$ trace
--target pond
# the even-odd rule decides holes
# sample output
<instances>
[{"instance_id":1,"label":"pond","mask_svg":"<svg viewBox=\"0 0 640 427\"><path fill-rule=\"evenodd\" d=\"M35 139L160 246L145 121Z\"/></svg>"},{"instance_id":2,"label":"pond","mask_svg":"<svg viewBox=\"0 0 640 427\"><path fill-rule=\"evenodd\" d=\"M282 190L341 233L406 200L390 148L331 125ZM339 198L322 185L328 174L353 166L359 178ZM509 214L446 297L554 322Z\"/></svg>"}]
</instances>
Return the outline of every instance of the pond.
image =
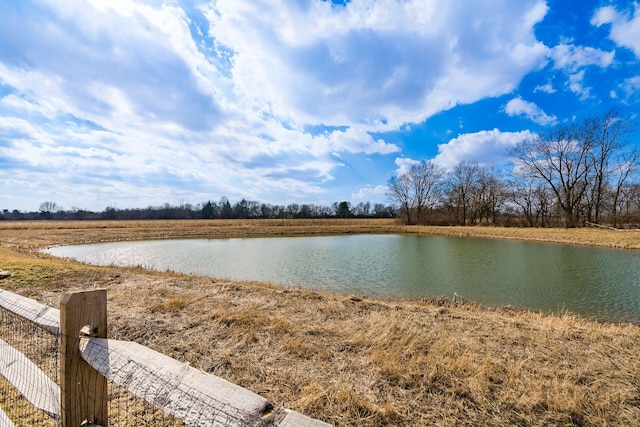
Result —
<instances>
[{"instance_id":1,"label":"pond","mask_svg":"<svg viewBox=\"0 0 640 427\"><path fill-rule=\"evenodd\" d=\"M490 239L402 235L350 235L338 236L274 238L247 238L204 240L167 240L111 243L55 247L47 249L52 255L73 258L86 263L101 265L136 266L163 271L168 270L223 279L250 280L345 293L364 294L372 296L418 298L456 295L489 306L511 305L515 307L548 312L569 312L605 321L640 322L640 252L566 245Z\"/></svg>"}]
</instances>

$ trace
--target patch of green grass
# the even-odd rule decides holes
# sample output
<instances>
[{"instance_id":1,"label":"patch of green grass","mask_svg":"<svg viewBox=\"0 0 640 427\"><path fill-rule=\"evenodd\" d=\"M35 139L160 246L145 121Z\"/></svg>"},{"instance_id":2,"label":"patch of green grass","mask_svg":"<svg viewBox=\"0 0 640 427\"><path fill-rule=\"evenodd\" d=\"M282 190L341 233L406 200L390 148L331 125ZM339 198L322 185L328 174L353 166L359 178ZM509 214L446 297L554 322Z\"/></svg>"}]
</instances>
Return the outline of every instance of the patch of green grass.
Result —
<instances>
[{"instance_id":1,"label":"patch of green grass","mask_svg":"<svg viewBox=\"0 0 640 427\"><path fill-rule=\"evenodd\" d=\"M11 276L0 281L0 288L8 290L13 290L28 286L41 285L44 283L54 281L64 276L77 273L84 270L92 269L92 267L83 265L62 259L44 258L40 258L13 251L9 249L0 247L0 270L9 271Z\"/></svg>"}]
</instances>

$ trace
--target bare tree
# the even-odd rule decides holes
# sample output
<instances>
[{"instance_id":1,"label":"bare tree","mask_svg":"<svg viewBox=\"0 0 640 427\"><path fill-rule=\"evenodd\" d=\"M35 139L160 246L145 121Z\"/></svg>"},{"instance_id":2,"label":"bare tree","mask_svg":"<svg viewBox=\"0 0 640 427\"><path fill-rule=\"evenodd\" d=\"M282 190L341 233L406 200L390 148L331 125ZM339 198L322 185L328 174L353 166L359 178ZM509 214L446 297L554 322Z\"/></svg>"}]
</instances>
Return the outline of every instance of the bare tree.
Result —
<instances>
[{"instance_id":1,"label":"bare tree","mask_svg":"<svg viewBox=\"0 0 640 427\"><path fill-rule=\"evenodd\" d=\"M352 215L356 217L367 217L371 215L371 206L370 202L360 202L356 205L352 207Z\"/></svg>"},{"instance_id":2,"label":"bare tree","mask_svg":"<svg viewBox=\"0 0 640 427\"><path fill-rule=\"evenodd\" d=\"M461 162L450 172L446 181L444 203L458 225L475 224L485 221L487 222L496 223L499 210L505 199L504 185L493 166L487 167L481 166L476 162Z\"/></svg>"},{"instance_id":3,"label":"bare tree","mask_svg":"<svg viewBox=\"0 0 640 427\"><path fill-rule=\"evenodd\" d=\"M411 167L408 172L390 179L388 183L388 190L387 194L392 201L400 206L401 211L406 217L406 224L426 223L428 219L428 212L441 200L442 180L445 170L430 160L425 160Z\"/></svg>"},{"instance_id":4,"label":"bare tree","mask_svg":"<svg viewBox=\"0 0 640 427\"><path fill-rule=\"evenodd\" d=\"M631 223L635 224L635 227L638 227L640 208L640 184L635 183L622 186L618 199L617 208L622 218L621 218L626 224Z\"/></svg>"},{"instance_id":5,"label":"bare tree","mask_svg":"<svg viewBox=\"0 0 640 427\"><path fill-rule=\"evenodd\" d=\"M521 142L510 153L520 160L516 167L516 173L532 178L539 178L547 183L556 197L558 204L564 215L565 226L569 228L577 226L579 209L588 186L590 175L593 169L591 152L594 140L580 131L583 130L572 126L560 126L543 134L533 136Z\"/></svg>"},{"instance_id":6,"label":"bare tree","mask_svg":"<svg viewBox=\"0 0 640 427\"><path fill-rule=\"evenodd\" d=\"M525 220L527 226L531 227L544 226L548 216L550 207L550 197L548 188L543 181L534 178L520 177L519 181L511 182L508 188L508 198L511 203L517 206Z\"/></svg>"},{"instance_id":7,"label":"bare tree","mask_svg":"<svg viewBox=\"0 0 640 427\"><path fill-rule=\"evenodd\" d=\"M412 166L408 173L412 184L415 195L415 212L416 220L420 223L426 223L428 219L428 213L441 200L442 183L442 179L445 173L444 169L430 160L426 160L417 165Z\"/></svg>"},{"instance_id":8,"label":"bare tree","mask_svg":"<svg viewBox=\"0 0 640 427\"><path fill-rule=\"evenodd\" d=\"M591 158L593 170L593 221L599 223L606 191L608 185L613 185L618 189L615 193L619 193L619 189L631 172L637 166L638 154L630 154L626 148L627 143L623 138L633 129L630 121L623 117L618 109L611 109L603 115L587 118L584 122L583 134L592 141L592 147Z\"/></svg>"},{"instance_id":9,"label":"bare tree","mask_svg":"<svg viewBox=\"0 0 640 427\"><path fill-rule=\"evenodd\" d=\"M285 209L285 212L286 218L292 219L297 217L300 209L299 204L295 203L290 203L292 204L287 205Z\"/></svg>"},{"instance_id":10,"label":"bare tree","mask_svg":"<svg viewBox=\"0 0 640 427\"><path fill-rule=\"evenodd\" d=\"M602 115L587 118L578 125L570 126L559 126L542 134L533 136L517 145L511 152L520 162L516 164L515 173L545 181L555 195L557 203L563 214L566 227L575 227L583 216L588 221L599 222L607 204L611 205L614 222L617 202L622 187L632 173L638 168L639 154L628 148L624 136L631 132L632 126L628 119L622 116L618 109L613 109Z\"/></svg>"},{"instance_id":11,"label":"bare tree","mask_svg":"<svg viewBox=\"0 0 640 427\"><path fill-rule=\"evenodd\" d=\"M640 153L636 150L633 151L622 156L613 169L613 173L615 177L615 181L612 190L612 224L614 228L618 226L617 222L618 218L617 214L619 207L618 208L621 194L629 177L637 171L640 160Z\"/></svg>"},{"instance_id":12,"label":"bare tree","mask_svg":"<svg viewBox=\"0 0 640 427\"><path fill-rule=\"evenodd\" d=\"M472 203L472 210L477 221L481 223L484 219L494 224L497 222L497 215L500 207L504 201L504 186L499 177L494 166L488 167L478 167L471 195Z\"/></svg>"},{"instance_id":13,"label":"bare tree","mask_svg":"<svg viewBox=\"0 0 640 427\"><path fill-rule=\"evenodd\" d=\"M54 215L55 214L63 210L62 209L57 203L56 203L52 201L46 201L42 203L41 203L39 207L39 211L41 215L47 219L52 219Z\"/></svg>"},{"instance_id":14,"label":"bare tree","mask_svg":"<svg viewBox=\"0 0 640 427\"><path fill-rule=\"evenodd\" d=\"M468 222L472 224L476 222L478 213L474 208L474 194L478 176L480 172L480 166L474 162L460 162L449 174L447 179L445 192L446 206L453 215L458 225L466 225Z\"/></svg>"},{"instance_id":15,"label":"bare tree","mask_svg":"<svg viewBox=\"0 0 640 427\"><path fill-rule=\"evenodd\" d=\"M413 211L414 197L409 176L406 173L401 175L392 177L388 182L388 190L387 195L391 201L399 205L401 215L404 215L408 225L414 225Z\"/></svg>"}]
</instances>

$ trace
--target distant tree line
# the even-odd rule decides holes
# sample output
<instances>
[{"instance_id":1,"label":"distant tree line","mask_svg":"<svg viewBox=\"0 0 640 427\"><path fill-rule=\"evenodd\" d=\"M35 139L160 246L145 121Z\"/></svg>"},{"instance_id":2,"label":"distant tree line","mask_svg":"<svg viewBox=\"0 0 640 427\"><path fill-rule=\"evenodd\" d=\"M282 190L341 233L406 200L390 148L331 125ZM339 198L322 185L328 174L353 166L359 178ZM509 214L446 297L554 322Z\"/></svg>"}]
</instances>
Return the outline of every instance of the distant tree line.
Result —
<instances>
[{"instance_id":1,"label":"distant tree line","mask_svg":"<svg viewBox=\"0 0 640 427\"><path fill-rule=\"evenodd\" d=\"M481 224L540 227L555 226L573 227L591 224L604 224L614 227L640 227L640 184L636 181L640 160L640 155L636 146L624 139L632 130L632 124L615 109L601 116L590 117L577 124L559 126L524 140L509 152L515 160L513 170L508 172L470 162L461 162L449 173L428 159L413 166L405 173L390 179L388 183L388 196L399 208L399 216L408 224L472 225Z\"/></svg>"},{"instance_id":2,"label":"distant tree line","mask_svg":"<svg viewBox=\"0 0 640 427\"><path fill-rule=\"evenodd\" d=\"M594 224L616 227L640 228L640 184L637 180L640 164L639 144L632 144L625 138L634 130L631 121L614 109L603 115L591 117L570 125L560 125L522 141L509 152L514 160L513 170L503 170L473 162L461 162L448 172L429 159L412 166L408 171L389 180L387 194L390 204L362 202L354 205L347 201L334 202L330 207L311 204L272 205L244 199L232 204L226 197L193 205L189 204L152 206L140 209L120 209L108 207L100 213L74 208L66 210L51 201L42 202L38 212L0 211L0 220L23 220L50 219L81 220L204 219L241 219L392 218L397 217L407 224L456 225L474 225L483 224L507 226L548 227L573 227Z\"/></svg>"},{"instance_id":3,"label":"distant tree line","mask_svg":"<svg viewBox=\"0 0 640 427\"><path fill-rule=\"evenodd\" d=\"M34 212L23 212L16 210L10 211L6 209L0 212L0 220L136 220L169 219L293 219L302 218L307 219L330 218L395 218L397 211L394 206L377 203L363 202L354 205L347 201L336 202L329 206L322 206L311 204L272 205L244 199L232 204L227 197L223 197L218 201L208 201L194 205L188 203L176 206L166 203L160 206L150 206L146 208L120 209L113 207L107 207L104 211L96 212L75 208L66 210L53 201L46 201L40 204L39 210Z\"/></svg>"}]
</instances>

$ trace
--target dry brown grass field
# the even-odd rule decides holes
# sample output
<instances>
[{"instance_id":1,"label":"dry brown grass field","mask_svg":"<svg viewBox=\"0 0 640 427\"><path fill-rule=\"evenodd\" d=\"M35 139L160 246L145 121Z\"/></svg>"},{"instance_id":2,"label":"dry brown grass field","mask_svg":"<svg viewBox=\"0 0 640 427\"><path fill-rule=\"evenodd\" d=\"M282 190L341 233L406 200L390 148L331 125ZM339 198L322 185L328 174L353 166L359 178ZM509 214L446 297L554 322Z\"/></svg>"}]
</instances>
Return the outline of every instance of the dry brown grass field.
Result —
<instances>
[{"instance_id":1,"label":"dry brown grass field","mask_svg":"<svg viewBox=\"0 0 640 427\"><path fill-rule=\"evenodd\" d=\"M160 238L262 236L355 233L413 233L521 239L640 249L640 233L587 229L511 229L484 227L406 227L389 220L253 221L41 222L0 222L0 270L10 270L14 275L0 282L0 286L55 306L64 292L90 288L107 288L109 297L110 337L133 340L243 386L277 403L339 426L420 426L424 425L501 426L640 426L640 327L598 323L567 314L557 316L513 310L507 307L492 309L469 303L454 303L439 297L421 300L382 299L281 288L267 284L223 281L215 279L131 269L94 267L42 255L37 249L54 244Z\"/></svg>"}]
</instances>

